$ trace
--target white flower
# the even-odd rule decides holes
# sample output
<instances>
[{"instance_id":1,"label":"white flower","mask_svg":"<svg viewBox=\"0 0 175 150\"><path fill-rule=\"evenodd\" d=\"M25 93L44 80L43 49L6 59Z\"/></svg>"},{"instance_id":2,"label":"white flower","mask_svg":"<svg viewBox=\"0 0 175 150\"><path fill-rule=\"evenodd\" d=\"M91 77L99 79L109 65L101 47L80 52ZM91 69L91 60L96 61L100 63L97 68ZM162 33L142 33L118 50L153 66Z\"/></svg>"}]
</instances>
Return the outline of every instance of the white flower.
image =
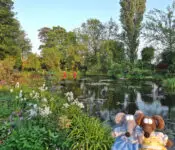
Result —
<instances>
[{"instance_id":1,"label":"white flower","mask_svg":"<svg viewBox=\"0 0 175 150\"><path fill-rule=\"evenodd\" d=\"M51 114L50 108L46 106L46 107L43 108L45 109L41 108L39 109L40 111L40 115L42 116L46 116L50 114Z\"/></svg>"},{"instance_id":2,"label":"white flower","mask_svg":"<svg viewBox=\"0 0 175 150\"><path fill-rule=\"evenodd\" d=\"M69 94L67 93L69 92L65 93L66 98Z\"/></svg>"},{"instance_id":3,"label":"white flower","mask_svg":"<svg viewBox=\"0 0 175 150\"><path fill-rule=\"evenodd\" d=\"M15 88L19 88L19 82L17 82L15 86Z\"/></svg>"},{"instance_id":4,"label":"white flower","mask_svg":"<svg viewBox=\"0 0 175 150\"><path fill-rule=\"evenodd\" d=\"M42 100L43 102L47 102L47 98L43 98Z\"/></svg>"},{"instance_id":5,"label":"white flower","mask_svg":"<svg viewBox=\"0 0 175 150\"><path fill-rule=\"evenodd\" d=\"M38 108L36 103L35 105L34 103L33 108L36 109Z\"/></svg>"},{"instance_id":6,"label":"white flower","mask_svg":"<svg viewBox=\"0 0 175 150\"><path fill-rule=\"evenodd\" d=\"M10 89L11 94L13 91L13 89Z\"/></svg>"},{"instance_id":7,"label":"white flower","mask_svg":"<svg viewBox=\"0 0 175 150\"><path fill-rule=\"evenodd\" d=\"M33 93L28 94L30 95L31 98L33 95Z\"/></svg>"},{"instance_id":8,"label":"white flower","mask_svg":"<svg viewBox=\"0 0 175 150\"><path fill-rule=\"evenodd\" d=\"M39 97L39 93L36 92L33 98L36 99L40 98Z\"/></svg>"},{"instance_id":9,"label":"white flower","mask_svg":"<svg viewBox=\"0 0 175 150\"><path fill-rule=\"evenodd\" d=\"M62 105L64 106L62 107L68 108L70 105L68 103L66 103Z\"/></svg>"},{"instance_id":10,"label":"white flower","mask_svg":"<svg viewBox=\"0 0 175 150\"><path fill-rule=\"evenodd\" d=\"M79 106L80 108L84 108L84 104L80 102L76 105Z\"/></svg>"},{"instance_id":11,"label":"white flower","mask_svg":"<svg viewBox=\"0 0 175 150\"><path fill-rule=\"evenodd\" d=\"M20 92L19 95L20 99L22 96L22 92Z\"/></svg>"},{"instance_id":12,"label":"white flower","mask_svg":"<svg viewBox=\"0 0 175 150\"><path fill-rule=\"evenodd\" d=\"M70 97L67 98L69 103L70 102L71 102L72 99Z\"/></svg>"},{"instance_id":13,"label":"white flower","mask_svg":"<svg viewBox=\"0 0 175 150\"><path fill-rule=\"evenodd\" d=\"M46 90L42 87L40 87L39 90L43 92L44 91Z\"/></svg>"},{"instance_id":14,"label":"white flower","mask_svg":"<svg viewBox=\"0 0 175 150\"><path fill-rule=\"evenodd\" d=\"M37 116L37 110L35 109L31 109L27 112L29 112L29 118Z\"/></svg>"}]
</instances>

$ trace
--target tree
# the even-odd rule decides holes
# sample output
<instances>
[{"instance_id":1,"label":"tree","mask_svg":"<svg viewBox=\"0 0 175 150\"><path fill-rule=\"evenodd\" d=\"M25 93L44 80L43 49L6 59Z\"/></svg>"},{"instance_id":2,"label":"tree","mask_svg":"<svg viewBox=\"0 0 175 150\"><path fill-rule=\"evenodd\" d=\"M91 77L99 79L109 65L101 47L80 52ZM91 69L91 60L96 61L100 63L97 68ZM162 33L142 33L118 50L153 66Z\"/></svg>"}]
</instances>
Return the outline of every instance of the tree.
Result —
<instances>
[{"instance_id":1,"label":"tree","mask_svg":"<svg viewBox=\"0 0 175 150\"><path fill-rule=\"evenodd\" d=\"M14 4L12 0L0 0L0 60L5 59L5 57L12 56L16 59L14 68L20 69L21 67L21 54L25 52L27 53L28 52L31 50L31 46L30 41L26 36L25 32L22 30L21 30L19 21L15 18L15 14L13 11L13 4Z\"/></svg>"},{"instance_id":2,"label":"tree","mask_svg":"<svg viewBox=\"0 0 175 150\"><path fill-rule=\"evenodd\" d=\"M14 12L12 11L13 7L13 1L11 0L0 0L0 34L0 59L4 59L6 55L16 55L19 50L19 47L17 46L16 37L18 37L19 31L19 23L14 17Z\"/></svg>"},{"instance_id":3,"label":"tree","mask_svg":"<svg viewBox=\"0 0 175 150\"><path fill-rule=\"evenodd\" d=\"M81 29L81 33L87 36L88 40L88 47L89 51L90 51L96 55L99 50L100 46L100 42L102 39L103 31L104 27L102 23L97 19L89 19L84 23L82 24Z\"/></svg>"},{"instance_id":4,"label":"tree","mask_svg":"<svg viewBox=\"0 0 175 150\"><path fill-rule=\"evenodd\" d=\"M101 45L100 52L103 56L104 54L104 58L103 58L104 60L106 56L107 57L109 58L109 59L110 60L117 63L121 63L125 58L124 50L124 46L123 43L117 41L111 40L105 40L107 41L103 41ZM107 56L110 56L110 59L109 57Z\"/></svg>"},{"instance_id":5,"label":"tree","mask_svg":"<svg viewBox=\"0 0 175 150\"><path fill-rule=\"evenodd\" d=\"M175 18L174 14L175 8L175 1L170 8L170 6L167 7L167 11L166 12L156 9L153 10L149 12L149 13L147 16L147 20L145 24L145 29L143 33L146 39L147 37L148 42L156 42L156 44L159 43L164 46L165 49L168 50L172 51L174 46L175 46Z\"/></svg>"},{"instance_id":6,"label":"tree","mask_svg":"<svg viewBox=\"0 0 175 150\"><path fill-rule=\"evenodd\" d=\"M40 40L42 43L46 43L48 39L48 32L52 30L51 29L47 27L44 27L38 30L39 32L38 36Z\"/></svg>"},{"instance_id":7,"label":"tree","mask_svg":"<svg viewBox=\"0 0 175 150\"><path fill-rule=\"evenodd\" d=\"M153 47L147 47L143 48L143 49L141 53L142 57L142 61L145 62L149 63L150 64L151 64L151 60L154 58L154 54L155 50Z\"/></svg>"},{"instance_id":8,"label":"tree","mask_svg":"<svg viewBox=\"0 0 175 150\"><path fill-rule=\"evenodd\" d=\"M61 53L54 47L50 48L44 48L41 53L42 58L42 62L46 67L48 70L58 70L59 72L60 68L60 65Z\"/></svg>"},{"instance_id":9,"label":"tree","mask_svg":"<svg viewBox=\"0 0 175 150\"><path fill-rule=\"evenodd\" d=\"M166 61L167 60L171 62L172 62L171 57L171 53L173 53L175 48L175 14L174 16L175 10L175 2L173 2L172 6L168 6L166 12L165 12L161 10L155 9L149 12L149 13L147 16L147 20L145 24L145 29L143 33L143 35L147 40L150 44L150 42L156 43L156 45L160 44L163 48L162 59Z\"/></svg>"},{"instance_id":10,"label":"tree","mask_svg":"<svg viewBox=\"0 0 175 150\"><path fill-rule=\"evenodd\" d=\"M124 32L123 30L122 36L126 46L127 46L127 54L132 64L136 60L137 56L138 47L139 43L139 37L141 29L141 23L143 19L143 15L145 11L145 6L146 0L120 0L121 9L121 13L120 18L122 25Z\"/></svg>"},{"instance_id":11,"label":"tree","mask_svg":"<svg viewBox=\"0 0 175 150\"><path fill-rule=\"evenodd\" d=\"M67 34L65 29L59 26L55 26L57 27L54 27L51 29L45 27L40 29L39 32L38 37L39 35L40 40L42 43L42 45L40 45L40 49L44 48L48 48L57 47L57 48L59 51L63 50L67 43L66 44L67 40Z\"/></svg>"},{"instance_id":12,"label":"tree","mask_svg":"<svg viewBox=\"0 0 175 150\"><path fill-rule=\"evenodd\" d=\"M0 39L0 59L4 59L7 55L16 56L20 56L22 50L25 51L30 51L31 49L31 47L29 39L27 39L25 33L20 28L20 24L16 18L15 20L15 14L13 11L13 4L14 4L12 0L0 0Z\"/></svg>"},{"instance_id":13,"label":"tree","mask_svg":"<svg viewBox=\"0 0 175 150\"><path fill-rule=\"evenodd\" d=\"M10 82L12 80L13 74L13 70L15 63L15 59L13 57L9 57L7 56L4 60L0 60L0 80L4 80Z\"/></svg>"},{"instance_id":14,"label":"tree","mask_svg":"<svg viewBox=\"0 0 175 150\"><path fill-rule=\"evenodd\" d=\"M48 68L55 68L52 66L59 67L56 65L58 65L57 61L55 59L51 60L47 60L49 59L43 57L47 57L46 53L50 54L48 55L53 55L55 52L56 57L57 57L62 69L63 69L66 67L70 69L71 69L73 64L75 64L78 60L78 62L82 60L81 57L82 54L81 54L83 47L81 44L78 44L77 39L75 32L68 32L63 28L59 26L56 27L50 28L45 27L40 29L39 32L39 36L40 40L42 43L42 45L40 45L40 50L41 48L43 56L42 54L43 59L46 60L51 61L49 62L51 63L47 64ZM51 52L49 52L47 51L51 50Z\"/></svg>"},{"instance_id":15,"label":"tree","mask_svg":"<svg viewBox=\"0 0 175 150\"><path fill-rule=\"evenodd\" d=\"M106 23L104 24L103 39L108 40L116 40L118 38L119 34L118 33L118 28L119 30L117 23L116 25L116 21L115 23L111 17L110 20Z\"/></svg>"},{"instance_id":16,"label":"tree","mask_svg":"<svg viewBox=\"0 0 175 150\"><path fill-rule=\"evenodd\" d=\"M41 68L41 66L39 58L36 54L30 53L29 55L28 53L28 57L27 60L23 62L23 68L29 70L35 70L36 71Z\"/></svg>"},{"instance_id":17,"label":"tree","mask_svg":"<svg viewBox=\"0 0 175 150\"><path fill-rule=\"evenodd\" d=\"M27 57L28 54L30 54L32 46L31 43L30 39L28 38L26 33L24 32L26 31L20 30L19 35L17 39L19 47L20 47L22 57Z\"/></svg>"}]
</instances>

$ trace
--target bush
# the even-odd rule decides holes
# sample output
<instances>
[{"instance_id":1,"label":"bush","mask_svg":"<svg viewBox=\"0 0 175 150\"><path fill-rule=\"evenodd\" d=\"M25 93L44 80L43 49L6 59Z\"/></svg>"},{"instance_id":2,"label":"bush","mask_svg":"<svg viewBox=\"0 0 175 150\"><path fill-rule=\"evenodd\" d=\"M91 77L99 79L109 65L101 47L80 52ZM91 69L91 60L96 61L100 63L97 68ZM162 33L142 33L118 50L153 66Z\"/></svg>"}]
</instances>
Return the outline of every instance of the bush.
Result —
<instances>
[{"instance_id":1,"label":"bush","mask_svg":"<svg viewBox=\"0 0 175 150\"><path fill-rule=\"evenodd\" d=\"M142 70L144 69L135 68L131 71L130 71L129 75L127 77L130 79L139 79L152 78L152 71L150 70L145 70L147 69Z\"/></svg>"},{"instance_id":2,"label":"bush","mask_svg":"<svg viewBox=\"0 0 175 150\"><path fill-rule=\"evenodd\" d=\"M108 75L113 77L117 77L118 74L122 74L122 65L117 63L113 63L110 67L109 72L108 70Z\"/></svg>"},{"instance_id":3,"label":"bush","mask_svg":"<svg viewBox=\"0 0 175 150\"><path fill-rule=\"evenodd\" d=\"M2 61L0 61L0 80L4 80L8 82L10 82L11 81L13 76L12 77L13 73L13 69L15 64L15 59L11 57L8 57Z\"/></svg>"},{"instance_id":4,"label":"bush","mask_svg":"<svg viewBox=\"0 0 175 150\"><path fill-rule=\"evenodd\" d=\"M69 143L66 140L67 134L64 130L60 131L53 131L49 130L44 127L41 127L37 125L35 126L25 126L17 130L13 131L13 132L5 142L0 147L1 150L25 150L44 150L48 149L50 150L54 150L57 148L59 148L66 149L70 147Z\"/></svg>"}]
</instances>

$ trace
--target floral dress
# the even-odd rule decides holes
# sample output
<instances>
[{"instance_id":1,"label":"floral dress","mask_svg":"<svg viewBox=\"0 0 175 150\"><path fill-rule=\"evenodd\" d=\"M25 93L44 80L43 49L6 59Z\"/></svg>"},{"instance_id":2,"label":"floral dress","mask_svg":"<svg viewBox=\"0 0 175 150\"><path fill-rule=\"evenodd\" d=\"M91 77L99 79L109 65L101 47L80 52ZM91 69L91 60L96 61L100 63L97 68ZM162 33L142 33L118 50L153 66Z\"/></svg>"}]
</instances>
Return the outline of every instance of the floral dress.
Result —
<instances>
[{"instance_id":1,"label":"floral dress","mask_svg":"<svg viewBox=\"0 0 175 150\"><path fill-rule=\"evenodd\" d=\"M112 147L112 150L139 150L139 145L140 147L138 137L143 135L142 130L141 128L137 126L130 137L126 137L125 134L127 131L126 127L122 126L123 127L118 127L114 129L114 132L116 136L116 139Z\"/></svg>"},{"instance_id":2,"label":"floral dress","mask_svg":"<svg viewBox=\"0 0 175 150\"><path fill-rule=\"evenodd\" d=\"M162 133L163 132L152 132L149 138L144 138L141 148L141 150L167 150L165 146L168 140L168 136L167 135Z\"/></svg>"}]
</instances>

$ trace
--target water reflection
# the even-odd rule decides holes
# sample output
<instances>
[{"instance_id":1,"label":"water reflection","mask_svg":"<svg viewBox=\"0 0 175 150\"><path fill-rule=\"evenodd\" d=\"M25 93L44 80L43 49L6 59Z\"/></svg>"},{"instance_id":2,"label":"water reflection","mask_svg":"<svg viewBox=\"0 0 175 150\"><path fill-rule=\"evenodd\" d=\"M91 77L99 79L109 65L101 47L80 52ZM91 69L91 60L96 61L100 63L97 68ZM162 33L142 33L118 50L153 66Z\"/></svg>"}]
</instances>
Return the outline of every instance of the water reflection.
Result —
<instances>
[{"instance_id":1,"label":"water reflection","mask_svg":"<svg viewBox=\"0 0 175 150\"><path fill-rule=\"evenodd\" d=\"M140 82L136 81L134 82L122 80L117 80L119 81L107 79L101 77L97 78L92 77L90 78L85 78L78 81L69 82L65 81L65 85L61 89L65 92L72 91L77 98L85 104L85 110L89 115L93 115L98 117L103 120L107 121L112 122L114 115L118 112L122 111L128 113L134 114L136 110L140 109L147 115L151 116L156 114L161 115L166 119L175 120L175 101L173 101L175 95L165 93L160 85L152 82Z\"/></svg>"}]
</instances>

